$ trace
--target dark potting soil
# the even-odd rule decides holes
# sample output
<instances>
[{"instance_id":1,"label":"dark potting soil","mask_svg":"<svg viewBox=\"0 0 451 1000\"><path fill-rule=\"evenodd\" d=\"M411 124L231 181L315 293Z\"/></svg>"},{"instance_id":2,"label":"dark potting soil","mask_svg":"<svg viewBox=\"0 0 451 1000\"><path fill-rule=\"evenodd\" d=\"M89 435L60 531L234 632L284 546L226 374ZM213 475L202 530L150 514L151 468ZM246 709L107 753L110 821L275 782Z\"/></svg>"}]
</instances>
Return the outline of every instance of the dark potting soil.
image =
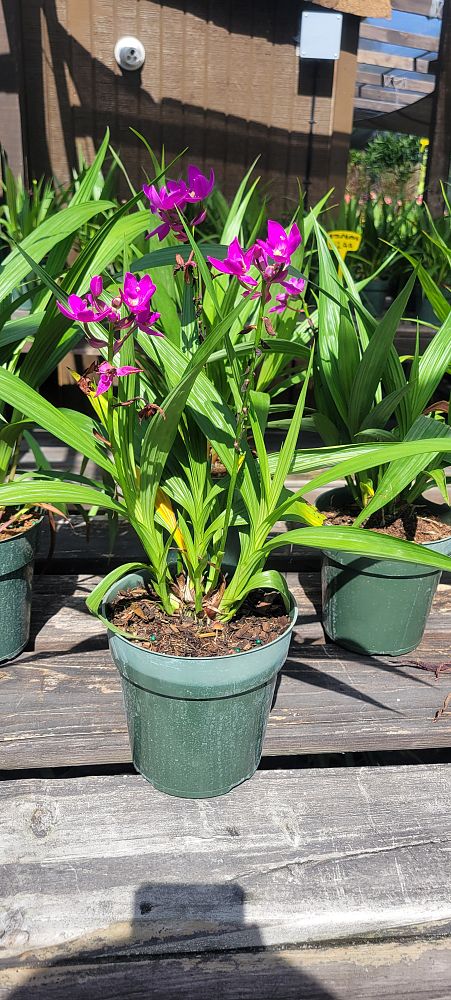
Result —
<instances>
[{"instance_id":1,"label":"dark potting soil","mask_svg":"<svg viewBox=\"0 0 451 1000\"><path fill-rule=\"evenodd\" d=\"M24 533L32 527L39 518L39 514L35 510L28 511L19 518L13 519L16 512L13 508L6 508L2 510L3 517L0 521L0 542L8 541L15 537Z\"/></svg>"},{"instance_id":2,"label":"dark potting soil","mask_svg":"<svg viewBox=\"0 0 451 1000\"><path fill-rule=\"evenodd\" d=\"M108 618L114 625L131 633L143 647L159 653L184 657L209 657L222 656L256 649L279 637L287 628L290 621L280 596L277 592L254 591L247 599L233 620L223 623L205 618L196 618L186 612L170 615L161 610L155 597L151 591L140 586L119 593L108 608Z\"/></svg>"},{"instance_id":3,"label":"dark potting soil","mask_svg":"<svg viewBox=\"0 0 451 1000\"><path fill-rule=\"evenodd\" d=\"M436 541L451 535L451 526L431 516L421 515L411 507L407 507L402 511L390 518L386 517L383 525L380 511L371 516L364 526L376 532L387 534L402 540L414 541L418 543L426 543ZM327 517L326 524L337 526L341 525L352 526L357 512L347 512L342 510L326 512Z\"/></svg>"}]
</instances>

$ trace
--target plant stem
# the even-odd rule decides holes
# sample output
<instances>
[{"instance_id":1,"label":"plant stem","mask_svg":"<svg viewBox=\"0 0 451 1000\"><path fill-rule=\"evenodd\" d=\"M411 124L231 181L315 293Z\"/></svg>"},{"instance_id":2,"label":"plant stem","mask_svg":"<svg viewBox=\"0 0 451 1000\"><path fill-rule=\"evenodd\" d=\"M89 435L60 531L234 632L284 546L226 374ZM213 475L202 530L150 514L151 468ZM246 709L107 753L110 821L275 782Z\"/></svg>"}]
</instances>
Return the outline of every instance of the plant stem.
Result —
<instances>
[{"instance_id":1,"label":"plant stem","mask_svg":"<svg viewBox=\"0 0 451 1000\"><path fill-rule=\"evenodd\" d=\"M223 528L219 547L217 554L217 562L210 590L214 591L218 581L230 523L232 506L236 485L237 478L242 462L241 442L247 426L247 418L250 393L254 387L255 379L255 370L257 359L257 353L262 336L263 320L263 315L266 298L266 287L263 282L256 328L252 367L244 393L242 409L238 417L234 459L227 492L226 509ZM236 387L241 393L241 386Z\"/></svg>"}]
</instances>

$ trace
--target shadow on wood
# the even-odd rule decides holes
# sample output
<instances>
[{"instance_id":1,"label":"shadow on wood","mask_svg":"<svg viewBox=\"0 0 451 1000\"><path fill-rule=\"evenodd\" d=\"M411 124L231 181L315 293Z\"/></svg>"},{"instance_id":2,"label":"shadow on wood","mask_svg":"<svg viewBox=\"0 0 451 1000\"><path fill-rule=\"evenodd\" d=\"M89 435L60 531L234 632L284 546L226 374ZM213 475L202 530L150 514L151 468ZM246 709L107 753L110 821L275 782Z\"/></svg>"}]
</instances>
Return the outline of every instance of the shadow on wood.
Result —
<instances>
[{"instance_id":1,"label":"shadow on wood","mask_svg":"<svg viewBox=\"0 0 451 1000\"><path fill-rule=\"evenodd\" d=\"M304 970L298 956L295 964L288 953L266 953L258 926L248 924L245 917L246 893L240 884L231 881L228 885L144 883L136 890L131 919L112 924L107 928L70 943L67 948L46 949L39 955L43 968L18 968L4 972L6 982L11 988L3 995L11 1000L102 1000L107 996L116 1000L152 1000L199 1000L212 997L269 1000L277 996L289 1000L335 1000L337 995ZM47 819L44 810L42 816L36 817L36 836L45 837ZM245 947L228 953L233 937L246 939ZM9 921L18 920L17 934L21 935L18 915L10 914ZM200 946L204 954L196 953L196 938L203 939ZM228 835L239 837L239 830L229 828ZM107 918L109 905L106 899L104 912ZM104 887L108 896L108 877Z\"/></svg>"}]
</instances>

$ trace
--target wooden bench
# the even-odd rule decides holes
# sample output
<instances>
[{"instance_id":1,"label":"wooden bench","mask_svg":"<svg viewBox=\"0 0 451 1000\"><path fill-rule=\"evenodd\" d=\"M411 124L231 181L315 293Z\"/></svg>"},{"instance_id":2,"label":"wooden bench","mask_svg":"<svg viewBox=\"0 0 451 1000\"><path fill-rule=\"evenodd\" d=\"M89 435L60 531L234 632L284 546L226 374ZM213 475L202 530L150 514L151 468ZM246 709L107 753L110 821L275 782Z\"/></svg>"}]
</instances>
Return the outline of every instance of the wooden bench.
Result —
<instances>
[{"instance_id":1,"label":"wooden bench","mask_svg":"<svg viewBox=\"0 0 451 1000\"><path fill-rule=\"evenodd\" d=\"M253 779L223 798L200 801L172 799L157 792L132 770L118 676L112 667L102 626L85 611L84 598L107 565L106 534L98 521L88 556L76 529L62 528L53 570L36 577L31 644L21 657L0 669L2 802L0 814L0 1000L135 1000L139 998L301 998L307 1000L449 1000L451 993L451 813L451 764L417 764L419 748L447 748L451 745L450 676L451 580L443 576L422 645L406 658L365 658L325 642L319 618L319 572L302 570L301 552L290 553L289 583L299 601L300 613L290 654L281 676L265 742L262 766ZM352 766L369 751L412 751L412 765L337 767L338 757L313 756L343 754ZM121 528L118 557L135 558L130 534Z\"/></svg>"}]
</instances>

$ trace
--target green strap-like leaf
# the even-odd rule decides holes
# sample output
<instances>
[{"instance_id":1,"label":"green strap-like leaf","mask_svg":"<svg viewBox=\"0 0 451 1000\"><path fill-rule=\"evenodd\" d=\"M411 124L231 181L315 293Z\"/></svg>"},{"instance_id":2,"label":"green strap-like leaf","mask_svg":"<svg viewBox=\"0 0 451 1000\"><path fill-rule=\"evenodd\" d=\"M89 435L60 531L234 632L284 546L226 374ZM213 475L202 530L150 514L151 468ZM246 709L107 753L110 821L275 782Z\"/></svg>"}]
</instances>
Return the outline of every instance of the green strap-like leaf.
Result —
<instances>
[{"instance_id":1,"label":"green strap-like leaf","mask_svg":"<svg viewBox=\"0 0 451 1000\"><path fill-rule=\"evenodd\" d=\"M58 502L89 505L116 511L126 516L126 509L105 492L95 488L70 482L63 482L46 479L41 481L20 476L15 478L14 482L0 485L0 506L23 504L37 505L41 502Z\"/></svg>"},{"instance_id":2,"label":"green strap-like leaf","mask_svg":"<svg viewBox=\"0 0 451 1000\"><path fill-rule=\"evenodd\" d=\"M391 559L409 563L424 565L451 572L451 558L424 546L394 538L388 535L364 529L349 527L336 527L327 525L320 528L300 528L282 534L268 540L263 547L264 552L268 555L276 548L291 544L316 548L327 551L341 551L351 553L362 557L380 559Z\"/></svg>"},{"instance_id":3,"label":"green strap-like leaf","mask_svg":"<svg viewBox=\"0 0 451 1000\"><path fill-rule=\"evenodd\" d=\"M292 604L290 592L286 580L281 573L275 570L264 570L254 574L246 583L240 592L239 596L234 598L230 606L227 597L227 588L219 608L220 614L225 612L224 617L230 617L233 613L235 609L250 592L259 589L268 589L275 590L281 594L286 610L289 611Z\"/></svg>"},{"instance_id":4,"label":"green strap-like leaf","mask_svg":"<svg viewBox=\"0 0 451 1000\"><path fill-rule=\"evenodd\" d=\"M427 459L421 451L418 455L391 462L383 475L371 500L364 510L359 514L354 523L356 527L372 515L398 497L407 486L432 462L436 459L437 454L427 454ZM447 440L447 450L451 452L451 428L444 424L430 417L420 416L414 423L406 436L405 441L420 441L436 437Z\"/></svg>"},{"instance_id":5,"label":"green strap-like leaf","mask_svg":"<svg viewBox=\"0 0 451 1000\"><path fill-rule=\"evenodd\" d=\"M98 610L108 590L119 580L129 574L139 571L148 569L148 565L138 562L132 562L120 566L114 569L104 577L101 581L92 591L86 599L86 604L90 612L97 616Z\"/></svg>"},{"instance_id":6,"label":"green strap-like leaf","mask_svg":"<svg viewBox=\"0 0 451 1000\"><path fill-rule=\"evenodd\" d=\"M412 275L404 288L392 304L383 318L376 328L363 355L352 386L349 404L349 422L353 434L361 429L362 422L372 407L377 387L382 379L387 363L387 359L402 316L411 293L416 275Z\"/></svg>"},{"instance_id":7,"label":"green strap-like leaf","mask_svg":"<svg viewBox=\"0 0 451 1000\"><path fill-rule=\"evenodd\" d=\"M92 460L103 469L114 476L115 470L114 465L96 442L95 438L84 431L80 426L76 426L70 416L55 407L41 396L33 389L12 373L0 368L0 398L6 401L19 412L32 419L40 426Z\"/></svg>"}]
</instances>

